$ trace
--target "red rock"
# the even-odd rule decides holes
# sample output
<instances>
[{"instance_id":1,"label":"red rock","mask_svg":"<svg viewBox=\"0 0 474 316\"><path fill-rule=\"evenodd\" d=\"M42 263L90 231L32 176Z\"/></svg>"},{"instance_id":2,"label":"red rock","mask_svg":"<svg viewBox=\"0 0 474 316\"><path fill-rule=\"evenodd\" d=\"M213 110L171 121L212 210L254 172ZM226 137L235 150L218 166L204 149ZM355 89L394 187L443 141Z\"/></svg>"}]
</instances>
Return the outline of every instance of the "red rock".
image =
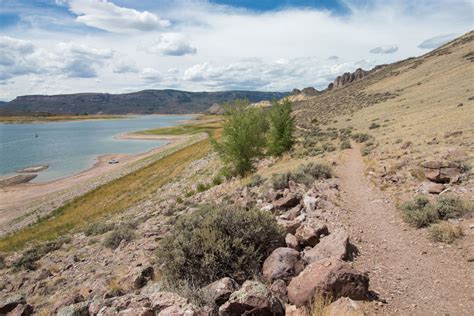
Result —
<instances>
[{"instance_id":1,"label":"red rock","mask_svg":"<svg viewBox=\"0 0 474 316\"><path fill-rule=\"evenodd\" d=\"M239 287L237 283L232 279L228 277L225 277L210 284L206 286L202 289L204 293L206 293L213 301L217 306L224 304L229 298L232 293L236 291Z\"/></svg>"},{"instance_id":2,"label":"red rock","mask_svg":"<svg viewBox=\"0 0 474 316\"><path fill-rule=\"evenodd\" d=\"M262 273L264 278L269 282L279 279L287 280L295 275L295 265L299 259L300 255L299 252L291 248L280 247L274 250L270 255L265 261L263 265Z\"/></svg>"},{"instance_id":3,"label":"red rock","mask_svg":"<svg viewBox=\"0 0 474 316\"><path fill-rule=\"evenodd\" d=\"M292 194L288 194L288 195L277 200L272 203L276 209L287 209L295 206L299 204L300 200L301 199L297 196Z\"/></svg>"},{"instance_id":4,"label":"red rock","mask_svg":"<svg viewBox=\"0 0 474 316\"><path fill-rule=\"evenodd\" d=\"M335 299L343 296L358 300L365 299L368 293L369 279L366 275L352 268L344 261L334 258L328 258L313 263L307 266L304 271L292 279L288 286L288 297L290 302L297 306L305 306L309 304L315 295L330 296Z\"/></svg>"},{"instance_id":5,"label":"red rock","mask_svg":"<svg viewBox=\"0 0 474 316\"><path fill-rule=\"evenodd\" d=\"M306 223L299 227L296 231L295 236L302 247L308 246L313 247L319 242L321 235L328 235L329 233L327 226L323 224L318 224Z\"/></svg>"},{"instance_id":6,"label":"red rock","mask_svg":"<svg viewBox=\"0 0 474 316\"><path fill-rule=\"evenodd\" d=\"M349 256L350 247L349 240L349 235L345 230L341 229L321 239L319 243L311 249L304 252L303 258L305 262L309 264L322 259L334 257L334 258L344 260Z\"/></svg>"}]
</instances>

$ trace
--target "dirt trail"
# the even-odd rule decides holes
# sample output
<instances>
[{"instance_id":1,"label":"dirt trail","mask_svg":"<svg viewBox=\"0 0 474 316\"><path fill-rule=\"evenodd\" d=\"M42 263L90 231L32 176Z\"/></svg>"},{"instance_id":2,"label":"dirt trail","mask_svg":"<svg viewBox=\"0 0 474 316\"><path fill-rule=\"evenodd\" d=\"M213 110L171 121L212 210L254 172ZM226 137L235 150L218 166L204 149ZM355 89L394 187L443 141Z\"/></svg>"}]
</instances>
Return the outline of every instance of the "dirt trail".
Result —
<instances>
[{"instance_id":1,"label":"dirt trail","mask_svg":"<svg viewBox=\"0 0 474 316\"><path fill-rule=\"evenodd\" d=\"M368 306L372 313L408 315L472 315L474 308L474 262L467 262L460 244L449 245L433 243L428 239L424 230L417 230L406 225L401 219L397 209L387 196L369 183L364 173L364 167L359 147L355 145L353 149L347 151L346 161L338 169L344 203L347 210L342 217L342 221L348 228L352 237L361 254L354 261L354 267L369 272L371 287L387 304L372 303Z\"/></svg>"}]
</instances>

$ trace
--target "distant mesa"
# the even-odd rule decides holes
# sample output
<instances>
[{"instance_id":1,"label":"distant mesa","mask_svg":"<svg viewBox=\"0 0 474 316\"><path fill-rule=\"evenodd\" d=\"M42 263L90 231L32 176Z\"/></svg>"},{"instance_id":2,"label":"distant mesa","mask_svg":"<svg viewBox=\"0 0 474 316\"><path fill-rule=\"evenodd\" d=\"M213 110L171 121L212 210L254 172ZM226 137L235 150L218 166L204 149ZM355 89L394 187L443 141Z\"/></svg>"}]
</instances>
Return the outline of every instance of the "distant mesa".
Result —
<instances>
[{"instance_id":1,"label":"distant mesa","mask_svg":"<svg viewBox=\"0 0 474 316\"><path fill-rule=\"evenodd\" d=\"M16 172L19 173L34 173L43 171L47 169L48 169L49 165L36 165L38 166L33 166L17 170Z\"/></svg>"}]
</instances>

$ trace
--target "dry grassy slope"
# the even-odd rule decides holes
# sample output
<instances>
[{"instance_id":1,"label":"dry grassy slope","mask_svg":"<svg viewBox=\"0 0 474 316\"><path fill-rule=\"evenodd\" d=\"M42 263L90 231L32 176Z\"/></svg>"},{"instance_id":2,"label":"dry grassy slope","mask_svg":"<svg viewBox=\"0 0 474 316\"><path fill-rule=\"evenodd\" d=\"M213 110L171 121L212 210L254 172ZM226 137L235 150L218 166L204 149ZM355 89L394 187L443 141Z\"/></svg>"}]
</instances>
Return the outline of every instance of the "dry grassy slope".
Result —
<instances>
[{"instance_id":1,"label":"dry grassy slope","mask_svg":"<svg viewBox=\"0 0 474 316\"><path fill-rule=\"evenodd\" d=\"M304 128L327 127L345 128L352 125L358 132L366 132L374 136L378 146L368 158L368 166L379 175L386 171L399 173L407 185L397 187L398 191L413 192L414 186L421 182L416 177L420 162L433 158L468 161L474 166L474 31L469 33L423 56L406 60L392 64L356 83L295 105L299 125ZM368 130L369 125L373 122L380 124L380 128ZM413 144L404 150L402 145L408 141ZM462 131L461 135L449 136L453 131ZM472 185L466 183L466 187L472 189Z\"/></svg>"}]
</instances>

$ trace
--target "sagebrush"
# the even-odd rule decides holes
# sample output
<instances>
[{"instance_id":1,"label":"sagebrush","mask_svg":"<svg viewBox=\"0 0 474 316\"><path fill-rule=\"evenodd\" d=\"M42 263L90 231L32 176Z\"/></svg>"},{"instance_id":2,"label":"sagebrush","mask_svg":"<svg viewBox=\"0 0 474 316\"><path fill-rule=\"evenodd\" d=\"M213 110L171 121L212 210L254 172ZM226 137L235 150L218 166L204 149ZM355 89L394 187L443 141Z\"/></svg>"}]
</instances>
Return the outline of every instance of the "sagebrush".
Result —
<instances>
[{"instance_id":1,"label":"sagebrush","mask_svg":"<svg viewBox=\"0 0 474 316\"><path fill-rule=\"evenodd\" d=\"M202 286L223 277L228 276L241 281L251 277L258 273L264 260L274 248L281 244L283 240L282 232L271 214L257 210L245 210L237 208L206 205L199 210L178 219L171 233L161 240L158 253L158 260L162 267L163 276L172 282L180 282L184 281L198 286Z\"/></svg>"}]
</instances>

